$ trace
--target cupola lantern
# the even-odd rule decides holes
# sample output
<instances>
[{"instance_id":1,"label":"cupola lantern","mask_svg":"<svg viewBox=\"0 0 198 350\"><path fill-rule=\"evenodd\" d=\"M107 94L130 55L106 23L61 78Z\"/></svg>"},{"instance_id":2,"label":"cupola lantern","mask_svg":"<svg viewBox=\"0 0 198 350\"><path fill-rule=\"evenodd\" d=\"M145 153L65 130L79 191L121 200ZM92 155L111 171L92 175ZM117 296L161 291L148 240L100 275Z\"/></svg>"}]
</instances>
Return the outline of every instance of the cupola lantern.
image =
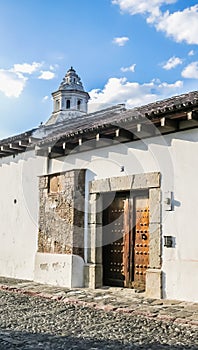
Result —
<instances>
[{"instance_id":1,"label":"cupola lantern","mask_svg":"<svg viewBox=\"0 0 198 350\"><path fill-rule=\"evenodd\" d=\"M63 121L68 119L72 119L76 117L82 116L87 113L87 105L89 98L89 93L85 92L80 78L77 74L72 66L67 72L57 91L52 93L53 101L53 112L51 116L45 125L48 125Z\"/></svg>"}]
</instances>

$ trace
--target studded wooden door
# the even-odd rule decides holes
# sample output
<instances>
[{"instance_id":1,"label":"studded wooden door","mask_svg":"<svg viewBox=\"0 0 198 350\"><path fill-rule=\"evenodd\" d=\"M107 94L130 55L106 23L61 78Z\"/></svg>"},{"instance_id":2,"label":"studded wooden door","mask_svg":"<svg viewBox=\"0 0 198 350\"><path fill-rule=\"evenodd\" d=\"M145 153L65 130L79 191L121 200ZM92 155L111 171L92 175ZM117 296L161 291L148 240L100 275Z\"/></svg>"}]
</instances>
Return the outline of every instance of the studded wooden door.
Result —
<instances>
[{"instance_id":1,"label":"studded wooden door","mask_svg":"<svg viewBox=\"0 0 198 350\"><path fill-rule=\"evenodd\" d=\"M143 194L139 195L130 196L127 194L117 194L113 200L107 196L103 204L106 209L103 211L103 281L104 285L114 286L129 287L135 288L141 290L145 290L146 276L146 271L149 266L149 201L148 196Z\"/></svg>"},{"instance_id":2,"label":"studded wooden door","mask_svg":"<svg viewBox=\"0 0 198 350\"><path fill-rule=\"evenodd\" d=\"M128 199L124 196L120 195L116 196L108 208L104 211L103 222L103 281L104 285L117 286L125 286L127 277L128 265L127 267L128 261L129 239L128 225L126 223L126 218L128 211Z\"/></svg>"},{"instance_id":3,"label":"studded wooden door","mask_svg":"<svg viewBox=\"0 0 198 350\"><path fill-rule=\"evenodd\" d=\"M146 280L146 271L149 266L149 200L146 196L144 197L135 197L134 201L136 202L134 207L135 211L135 219L134 236L133 243L134 241L133 250L134 250L133 255L133 268L134 272L133 283L133 287L141 290L145 290Z\"/></svg>"}]
</instances>

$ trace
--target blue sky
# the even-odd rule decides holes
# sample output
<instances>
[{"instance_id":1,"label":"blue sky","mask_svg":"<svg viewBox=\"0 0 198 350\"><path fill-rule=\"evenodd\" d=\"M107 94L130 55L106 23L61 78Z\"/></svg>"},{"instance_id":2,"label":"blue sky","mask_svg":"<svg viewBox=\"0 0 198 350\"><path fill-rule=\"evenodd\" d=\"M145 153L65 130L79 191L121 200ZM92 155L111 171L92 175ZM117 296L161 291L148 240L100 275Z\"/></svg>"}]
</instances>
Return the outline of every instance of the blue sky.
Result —
<instances>
[{"instance_id":1,"label":"blue sky","mask_svg":"<svg viewBox=\"0 0 198 350\"><path fill-rule=\"evenodd\" d=\"M198 81L198 6L197 1L157 0L53 0L0 0L0 138L10 136L37 126L48 119L52 111L51 93L57 89L68 68L73 65L82 80L85 88L90 94L91 98L89 111L124 102L128 108L158 100L197 89Z\"/></svg>"}]
</instances>

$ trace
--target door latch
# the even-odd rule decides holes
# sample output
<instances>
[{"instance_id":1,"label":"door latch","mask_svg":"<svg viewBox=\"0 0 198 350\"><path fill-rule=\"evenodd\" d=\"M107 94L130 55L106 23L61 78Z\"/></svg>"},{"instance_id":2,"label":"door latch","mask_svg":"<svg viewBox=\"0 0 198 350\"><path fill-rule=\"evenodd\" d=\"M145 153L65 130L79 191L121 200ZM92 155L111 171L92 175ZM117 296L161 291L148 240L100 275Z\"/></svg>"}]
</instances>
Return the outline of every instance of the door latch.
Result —
<instances>
[{"instance_id":1,"label":"door latch","mask_svg":"<svg viewBox=\"0 0 198 350\"><path fill-rule=\"evenodd\" d=\"M142 234L141 236L143 240L146 240L147 239L147 235L146 234Z\"/></svg>"}]
</instances>

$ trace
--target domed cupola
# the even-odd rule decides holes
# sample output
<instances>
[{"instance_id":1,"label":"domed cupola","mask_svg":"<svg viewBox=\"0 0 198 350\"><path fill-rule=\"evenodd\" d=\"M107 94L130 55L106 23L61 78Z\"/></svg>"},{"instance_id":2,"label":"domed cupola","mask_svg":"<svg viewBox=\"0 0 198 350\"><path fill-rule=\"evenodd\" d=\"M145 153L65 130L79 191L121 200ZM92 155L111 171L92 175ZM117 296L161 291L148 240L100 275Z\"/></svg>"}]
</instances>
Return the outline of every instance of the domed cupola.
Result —
<instances>
[{"instance_id":1,"label":"domed cupola","mask_svg":"<svg viewBox=\"0 0 198 350\"><path fill-rule=\"evenodd\" d=\"M60 85L59 90L73 90L84 91L84 90L80 77L77 75L75 70L74 70L72 66L67 72L63 80Z\"/></svg>"},{"instance_id":2,"label":"domed cupola","mask_svg":"<svg viewBox=\"0 0 198 350\"><path fill-rule=\"evenodd\" d=\"M68 119L72 119L78 116L82 116L87 113L87 105L89 98L89 93L85 92L80 78L75 71L72 66L67 72L60 85L58 90L52 94L54 107L52 115L46 123L48 125L63 121Z\"/></svg>"}]
</instances>

